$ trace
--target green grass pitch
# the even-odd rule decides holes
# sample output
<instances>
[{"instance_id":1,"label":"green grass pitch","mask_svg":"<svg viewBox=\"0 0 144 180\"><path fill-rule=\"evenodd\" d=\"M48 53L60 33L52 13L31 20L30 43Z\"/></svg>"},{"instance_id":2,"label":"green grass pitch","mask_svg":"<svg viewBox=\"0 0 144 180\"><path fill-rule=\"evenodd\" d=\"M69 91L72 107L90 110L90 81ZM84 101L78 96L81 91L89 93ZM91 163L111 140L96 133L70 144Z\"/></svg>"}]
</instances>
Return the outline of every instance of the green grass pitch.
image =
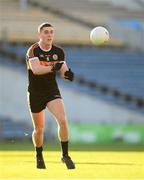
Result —
<instances>
[{"instance_id":1,"label":"green grass pitch","mask_svg":"<svg viewBox=\"0 0 144 180\"><path fill-rule=\"evenodd\" d=\"M46 179L54 180L71 179L116 179L124 179L122 180L131 179L144 179L144 156L143 147L137 148L132 146L128 148L130 149L124 150L121 148L115 148L111 149L106 146L89 146L84 145L79 148L75 146L71 149L70 154L77 165L75 170L67 170L65 165L60 162L60 152L59 148L45 148L44 156L47 168L48 169L40 170L35 168L35 164L34 153L33 149L29 143L19 143L15 145L0 143L1 148L0 149L0 179L20 179L18 180L33 179L39 180Z\"/></svg>"}]
</instances>

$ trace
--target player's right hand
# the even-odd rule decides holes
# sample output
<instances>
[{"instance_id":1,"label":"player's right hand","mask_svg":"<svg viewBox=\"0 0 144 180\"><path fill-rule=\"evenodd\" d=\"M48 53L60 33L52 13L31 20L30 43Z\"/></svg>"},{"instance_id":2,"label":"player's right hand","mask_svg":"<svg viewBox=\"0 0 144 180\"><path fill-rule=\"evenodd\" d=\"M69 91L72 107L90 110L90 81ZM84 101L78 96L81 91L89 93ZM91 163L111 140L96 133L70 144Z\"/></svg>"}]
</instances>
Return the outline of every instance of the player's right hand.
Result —
<instances>
[{"instance_id":1,"label":"player's right hand","mask_svg":"<svg viewBox=\"0 0 144 180\"><path fill-rule=\"evenodd\" d=\"M63 62L59 62L59 63L54 64L52 68L52 71L55 72L60 70L63 64Z\"/></svg>"}]
</instances>

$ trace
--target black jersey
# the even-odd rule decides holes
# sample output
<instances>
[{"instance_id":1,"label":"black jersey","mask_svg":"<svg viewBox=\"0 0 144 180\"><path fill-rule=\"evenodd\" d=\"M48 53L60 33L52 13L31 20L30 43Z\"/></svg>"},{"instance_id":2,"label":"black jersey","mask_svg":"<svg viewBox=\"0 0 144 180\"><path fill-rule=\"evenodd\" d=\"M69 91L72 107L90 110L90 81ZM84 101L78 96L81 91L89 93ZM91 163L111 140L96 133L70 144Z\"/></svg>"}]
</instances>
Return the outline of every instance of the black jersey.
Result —
<instances>
[{"instance_id":1,"label":"black jersey","mask_svg":"<svg viewBox=\"0 0 144 180\"><path fill-rule=\"evenodd\" d=\"M40 62L41 65L46 66L51 66L56 63L60 61L64 61L65 57L63 49L54 45L52 45L52 47L49 51L45 51L41 49L38 42L34 44L28 49L26 56L26 60L28 72L28 78L29 82L28 89L29 92L37 92L39 93L46 92L51 94L53 91L57 91L58 89L57 83L56 80L56 73L54 72L49 73L41 75L37 75L33 74L32 70L30 69L28 61L31 60L33 59L31 58L38 58Z\"/></svg>"}]
</instances>

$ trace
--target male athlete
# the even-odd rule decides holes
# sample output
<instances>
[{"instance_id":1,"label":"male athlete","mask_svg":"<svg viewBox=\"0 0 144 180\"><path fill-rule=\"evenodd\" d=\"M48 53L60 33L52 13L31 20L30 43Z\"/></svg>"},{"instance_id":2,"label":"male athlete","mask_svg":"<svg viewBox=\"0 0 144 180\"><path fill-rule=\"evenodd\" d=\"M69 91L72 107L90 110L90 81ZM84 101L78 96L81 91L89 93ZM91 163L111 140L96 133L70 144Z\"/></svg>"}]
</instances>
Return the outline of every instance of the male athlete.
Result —
<instances>
[{"instance_id":1,"label":"male athlete","mask_svg":"<svg viewBox=\"0 0 144 180\"><path fill-rule=\"evenodd\" d=\"M61 159L66 165L68 169L74 169L75 165L71 159L68 153L68 124L63 102L56 80L56 72L58 71L65 80L73 81L74 77L74 73L70 70L66 64L65 59L64 51L59 47L53 45L54 29L52 25L48 23L42 23L38 28L38 33L39 41L32 45L28 50L26 56L26 60L28 71L29 86L28 87L28 101L34 129L32 134L32 138L33 142L36 152L36 164L37 168L42 169L46 168L43 156L42 154L43 148L44 120L44 109L47 107L54 116L58 124L59 139L61 143L62 155Z\"/></svg>"}]
</instances>

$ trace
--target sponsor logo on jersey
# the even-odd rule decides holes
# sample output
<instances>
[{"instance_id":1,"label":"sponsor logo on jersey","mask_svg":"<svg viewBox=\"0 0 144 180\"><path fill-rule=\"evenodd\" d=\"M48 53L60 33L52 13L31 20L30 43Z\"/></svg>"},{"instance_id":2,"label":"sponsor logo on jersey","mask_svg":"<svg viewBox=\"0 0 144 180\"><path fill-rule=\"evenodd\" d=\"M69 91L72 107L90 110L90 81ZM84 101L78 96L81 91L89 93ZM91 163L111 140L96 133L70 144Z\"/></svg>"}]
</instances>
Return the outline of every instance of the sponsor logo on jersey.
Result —
<instances>
[{"instance_id":1,"label":"sponsor logo on jersey","mask_svg":"<svg viewBox=\"0 0 144 180\"><path fill-rule=\"evenodd\" d=\"M40 57L44 57L44 55L42 54L40 54Z\"/></svg>"},{"instance_id":2,"label":"sponsor logo on jersey","mask_svg":"<svg viewBox=\"0 0 144 180\"><path fill-rule=\"evenodd\" d=\"M47 55L46 59L48 62L50 60L48 56Z\"/></svg>"},{"instance_id":3,"label":"sponsor logo on jersey","mask_svg":"<svg viewBox=\"0 0 144 180\"><path fill-rule=\"evenodd\" d=\"M57 54L53 54L52 58L54 59L52 60L58 60L58 55Z\"/></svg>"},{"instance_id":4,"label":"sponsor logo on jersey","mask_svg":"<svg viewBox=\"0 0 144 180\"><path fill-rule=\"evenodd\" d=\"M50 61L50 55L44 55L44 57L46 61Z\"/></svg>"}]
</instances>

